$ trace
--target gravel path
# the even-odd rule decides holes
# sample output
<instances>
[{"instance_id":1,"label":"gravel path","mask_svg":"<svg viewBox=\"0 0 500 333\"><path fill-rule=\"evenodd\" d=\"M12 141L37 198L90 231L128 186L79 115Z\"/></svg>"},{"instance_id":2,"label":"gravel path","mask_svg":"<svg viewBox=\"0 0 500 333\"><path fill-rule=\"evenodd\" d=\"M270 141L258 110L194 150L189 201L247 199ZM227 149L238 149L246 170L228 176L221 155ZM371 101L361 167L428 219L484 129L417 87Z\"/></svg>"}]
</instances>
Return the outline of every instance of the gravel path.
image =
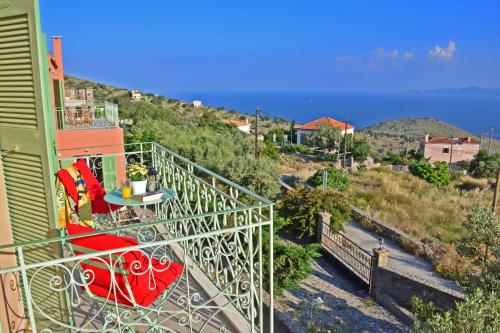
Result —
<instances>
[{"instance_id":1,"label":"gravel path","mask_svg":"<svg viewBox=\"0 0 500 333\"><path fill-rule=\"evenodd\" d=\"M314 261L313 274L301 283L301 288L297 290L287 291L279 298L275 304L276 311L282 313L285 317L297 319L303 326L291 323L293 333L304 332L345 332L380 333L407 332L407 327L401 323L385 309L375 303L368 295L366 291L355 285L336 268L323 258L319 258Z\"/></svg>"}]
</instances>

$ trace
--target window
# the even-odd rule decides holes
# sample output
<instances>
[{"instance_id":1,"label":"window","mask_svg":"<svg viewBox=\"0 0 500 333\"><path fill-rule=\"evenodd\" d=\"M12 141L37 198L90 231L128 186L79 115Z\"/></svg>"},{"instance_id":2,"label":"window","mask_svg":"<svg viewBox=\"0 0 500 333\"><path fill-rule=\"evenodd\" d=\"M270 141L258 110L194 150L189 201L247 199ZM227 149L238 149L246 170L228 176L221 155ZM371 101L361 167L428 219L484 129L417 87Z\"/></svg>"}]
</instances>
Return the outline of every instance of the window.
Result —
<instances>
[{"instance_id":1,"label":"window","mask_svg":"<svg viewBox=\"0 0 500 333\"><path fill-rule=\"evenodd\" d=\"M449 148L443 148L443 154L449 154L450 151Z\"/></svg>"}]
</instances>

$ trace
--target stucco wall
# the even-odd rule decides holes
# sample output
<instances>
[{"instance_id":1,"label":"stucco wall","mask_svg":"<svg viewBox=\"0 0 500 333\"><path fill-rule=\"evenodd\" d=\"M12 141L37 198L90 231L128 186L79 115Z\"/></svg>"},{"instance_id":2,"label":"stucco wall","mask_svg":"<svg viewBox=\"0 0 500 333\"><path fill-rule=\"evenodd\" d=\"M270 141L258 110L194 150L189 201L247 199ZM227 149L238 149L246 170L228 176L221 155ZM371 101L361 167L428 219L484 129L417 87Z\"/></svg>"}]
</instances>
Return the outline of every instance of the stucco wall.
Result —
<instances>
[{"instance_id":1,"label":"stucco wall","mask_svg":"<svg viewBox=\"0 0 500 333\"><path fill-rule=\"evenodd\" d=\"M451 151L452 148L450 144L429 144L425 144L424 153L425 158L430 158L430 161L433 162L441 161L449 163L450 161L450 152L451 152L451 163L455 163L464 160L472 160L477 153L479 152L480 146L479 144L469 144L453 145L453 150ZM444 149L447 149L447 152L444 152Z\"/></svg>"}]
</instances>

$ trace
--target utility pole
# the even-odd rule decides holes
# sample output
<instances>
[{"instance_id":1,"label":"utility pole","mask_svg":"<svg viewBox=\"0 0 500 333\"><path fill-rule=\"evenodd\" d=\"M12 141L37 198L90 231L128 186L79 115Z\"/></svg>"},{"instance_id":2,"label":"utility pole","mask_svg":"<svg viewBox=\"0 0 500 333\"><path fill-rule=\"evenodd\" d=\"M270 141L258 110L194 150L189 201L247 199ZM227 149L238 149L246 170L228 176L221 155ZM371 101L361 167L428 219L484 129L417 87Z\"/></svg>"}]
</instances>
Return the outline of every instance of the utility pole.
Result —
<instances>
[{"instance_id":1,"label":"utility pole","mask_svg":"<svg viewBox=\"0 0 500 333\"><path fill-rule=\"evenodd\" d=\"M346 120L345 123L344 141L344 152L343 163L344 161L343 167L345 171L346 166L346 162L347 148L347 134L348 124L348 120Z\"/></svg>"},{"instance_id":2,"label":"utility pole","mask_svg":"<svg viewBox=\"0 0 500 333\"><path fill-rule=\"evenodd\" d=\"M493 207L492 205L493 212L496 212L496 210L498 203L500 187L500 167L497 173L497 176L495 189L493 203Z\"/></svg>"},{"instance_id":3,"label":"utility pole","mask_svg":"<svg viewBox=\"0 0 500 333\"><path fill-rule=\"evenodd\" d=\"M493 136L494 128L492 127L490 127L489 132L490 130L490 134L488 146L488 152L490 155L491 151L491 147Z\"/></svg>"},{"instance_id":4,"label":"utility pole","mask_svg":"<svg viewBox=\"0 0 500 333\"><path fill-rule=\"evenodd\" d=\"M449 163L451 166L452 162L453 152L454 139L455 138L451 137L451 143L450 154Z\"/></svg>"},{"instance_id":5,"label":"utility pole","mask_svg":"<svg viewBox=\"0 0 500 333\"><path fill-rule=\"evenodd\" d=\"M255 157L258 161L259 157L258 140L258 124L260 108L256 108L255 113Z\"/></svg>"}]
</instances>

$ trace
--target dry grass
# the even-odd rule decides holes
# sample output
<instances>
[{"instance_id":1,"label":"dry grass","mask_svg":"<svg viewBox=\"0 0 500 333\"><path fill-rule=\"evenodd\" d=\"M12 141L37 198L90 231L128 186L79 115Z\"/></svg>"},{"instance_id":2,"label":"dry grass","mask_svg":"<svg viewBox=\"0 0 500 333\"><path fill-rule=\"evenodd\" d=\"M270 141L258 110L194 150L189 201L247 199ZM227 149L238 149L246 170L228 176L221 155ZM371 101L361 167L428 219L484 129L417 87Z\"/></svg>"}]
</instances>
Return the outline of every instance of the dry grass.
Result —
<instances>
[{"instance_id":1,"label":"dry grass","mask_svg":"<svg viewBox=\"0 0 500 333\"><path fill-rule=\"evenodd\" d=\"M457 273L463 262L458 256L455 249L455 245L464 235L466 231L463 225L466 220L466 216L472 204L479 203L484 206L488 206L492 203L493 192L484 181L477 181L468 177L464 177L445 187L439 188L423 181L409 174L403 174L382 168L365 172L351 177L351 185L349 191L354 205L368 212L373 216L397 228L430 245L435 251L435 257L433 261L437 270L446 273Z\"/></svg>"}]
</instances>

